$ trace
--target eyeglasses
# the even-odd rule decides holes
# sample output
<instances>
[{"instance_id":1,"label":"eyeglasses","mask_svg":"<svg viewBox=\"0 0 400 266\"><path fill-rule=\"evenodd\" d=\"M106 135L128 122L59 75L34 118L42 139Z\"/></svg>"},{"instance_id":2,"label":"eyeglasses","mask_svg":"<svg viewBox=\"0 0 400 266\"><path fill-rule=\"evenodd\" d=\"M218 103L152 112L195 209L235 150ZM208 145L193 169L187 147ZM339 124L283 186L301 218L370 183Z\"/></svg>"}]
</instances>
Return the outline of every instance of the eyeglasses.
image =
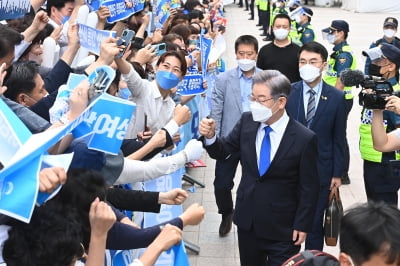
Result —
<instances>
[{"instance_id":1,"label":"eyeglasses","mask_svg":"<svg viewBox=\"0 0 400 266\"><path fill-rule=\"evenodd\" d=\"M256 98L254 95L250 94L248 97L249 101L251 102L255 102L255 101L261 104L264 104L270 100L272 100L275 98L271 97L272 98L260 97Z\"/></svg>"},{"instance_id":2,"label":"eyeglasses","mask_svg":"<svg viewBox=\"0 0 400 266\"><path fill-rule=\"evenodd\" d=\"M318 60L313 60L313 59L308 61L306 60L299 60L299 65L303 66L304 65L309 64L313 66L316 66L320 64L321 63L323 62Z\"/></svg>"}]
</instances>

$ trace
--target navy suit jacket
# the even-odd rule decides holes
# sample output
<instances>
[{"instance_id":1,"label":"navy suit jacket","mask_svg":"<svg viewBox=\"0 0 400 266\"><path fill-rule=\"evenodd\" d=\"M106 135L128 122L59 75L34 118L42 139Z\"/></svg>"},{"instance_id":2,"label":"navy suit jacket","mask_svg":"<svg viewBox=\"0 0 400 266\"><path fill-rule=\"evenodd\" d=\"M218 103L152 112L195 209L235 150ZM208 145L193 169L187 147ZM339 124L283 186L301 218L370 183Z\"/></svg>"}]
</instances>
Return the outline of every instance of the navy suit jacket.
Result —
<instances>
[{"instance_id":1,"label":"navy suit jacket","mask_svg":"<svg viewBox=\"0 0 400 266\"><path fill-rule=\"evenodd\" d=\"M311 231L319 190L319 179L317 171L317 140L314 133L294 120L290 119L276 153L266 173L261 177L258 170L255 142L257 133L260 123L253 120L250 112L245 112L228 136L221 138L217 138L216 142L205 148L211 157L217 159L224 159L231 152L235 151L240 153L240 160L242 168L242 177L237 192L236 202L233 220L240 229L247 230L253 229L259 237L271 240L282 241L292 241L293 229L305 232Z\"/></svg>"},{"instance_id":2,"label":"navy suit jacket","mask_svg":"<svg viewBox=\"0 0 400 266\"><path fill-rule=\"evenodd\" d=\"M344 152L346 140L346 126L345 101L343 92L323 82L322 90L321 94L314 117L309 128L317 134L318 142L318 168L321 185L329 185L332 177L342 177L344 169ZM292 84L291 92L288 101L286 105L286 109L290 117L306 126L306 121L303 96L303 80Z\"/></svg>"}]
</instances>

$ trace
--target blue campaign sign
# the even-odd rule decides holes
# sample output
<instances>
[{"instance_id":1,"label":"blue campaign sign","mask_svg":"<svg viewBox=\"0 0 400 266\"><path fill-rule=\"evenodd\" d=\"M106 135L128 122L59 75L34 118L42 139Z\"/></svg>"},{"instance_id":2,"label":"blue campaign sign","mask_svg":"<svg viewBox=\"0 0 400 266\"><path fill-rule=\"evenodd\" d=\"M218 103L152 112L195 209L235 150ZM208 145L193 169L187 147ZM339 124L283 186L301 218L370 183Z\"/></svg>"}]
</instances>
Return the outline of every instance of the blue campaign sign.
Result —
<instances>
[{"instance_id":1,"label":"blue campaign sign","mask_svg":"<svg viewBox=\"0 0 400 266\"><path fill-rule=\"evenodd\" d=\"M102 2L101 6L107 6L110 12L110 16L106 18L108 23L113 23L127 18L134 13L135 13L135 11L134 7L128 8L125 2L125 0L107 0Z\"/></svg>"},{"instance_id":2,"label":"blue campaign sign","mask_svg":"<svg viewBox=\"0 0 400 266\"><path fill-rule=\"evenodd\" d=\"M153 180L145 182L145 191L156 191L165 192L173 189L174 188L181 188L181 178L185 170L186 169L182 168L171 174L163 176ZM179 216L182 212L182 205L168 205L162 204L161 208L159 213L144 213L144 228L168 221L169 220ZM174 262L176 256L172 249L172 252L163 252L159 257L155 265L160 266L166 266L175 265Z\"/></svg>"},{"instance_id":3,"label":"blue campaign sign","mask_svg":"<svg viewBox=\"0 0 400 266\"><path fill-rule=\"evenodd\" d=\"M90 112L89 116L85 118L81 124L73 132L75 138L84 137L88 142L88 148L97 150L112 154L118 154L132 115L136 107L135 104L130 101L126 100L103 93L89 106Z\"/></svg>"},{"instance_id":4,"label":"blue campaign sign","mask_svg":"<svg viewBox=\"0 0 400 266\"><path fill-rule=\"evenodd\" d=\"M0 3L0 20L11 19L13 19L18 18L23 16L30 11L31 3L30 5L30 0L11 0L13 1L5 0L1 0Z\"/></svg>"},{"instance_id":5,"label":"blue campaign sign","mask_svg":"<svg viewBox=\"0 0 400 266\"><path fill-rule=\"evenodd\" d=\"M80 41L80 45L85 48L86 48L91 52L95 53L96 55L100 55L100 46L104 39L108 38L109 37L116 37L116 32L114 31L99 30L86 25L78 23L79 28L78 33Z\"/></svg>"},{"instance_id":6,"label":"blue campaign sign","mask_svg":"<svg viewBox=\"0 0 400 266\"><path fill-rule=\"evenodd\" d=\"M203 93L205 90L203 87L203 79L202 74L188 74L187 73L177 87L177 93L181 95L195 95Z\"/></svg>"},{"instance_id":7,"label":"blue campaign sign","mask_svg":"<svg viewBox=\"0 0 400 266\"><path fill-rule=\"evenodd\" d=\"M212 43L212 39L205 38L204 35L200 35L200 52L201 54L202 70L204 80L206 77L207 68L208 64L208 60L210 53Z\"/></svg>"}]
</instances>

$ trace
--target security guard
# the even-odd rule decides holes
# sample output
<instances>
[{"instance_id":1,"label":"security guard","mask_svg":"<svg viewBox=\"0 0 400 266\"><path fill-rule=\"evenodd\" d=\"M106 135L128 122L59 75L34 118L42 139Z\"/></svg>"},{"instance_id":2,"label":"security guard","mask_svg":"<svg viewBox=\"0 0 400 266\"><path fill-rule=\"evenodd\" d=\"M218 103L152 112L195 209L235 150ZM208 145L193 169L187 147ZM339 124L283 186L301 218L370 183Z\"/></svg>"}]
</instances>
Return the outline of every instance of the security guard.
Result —
<instances>
[{"instance_id":1,"label":"security guard","mask_svg":"<svg viewBox=\"0 0 400 266\"><path fill-rule=\"evenodd\" d=\"M347 117L353 105L353 96L351 91L351 87L344 87L339 77L342 71L346 69L356 69L356 60L351 49L346 40L348 36L349 26L347 22L343 20L333 20L330 27L323 29L322 32L324 39L327 39L329 43L334 45L332 53L328 62L328 66L323 79L328 84L344 91L345 95L345 109ZM348 143L346 143L345 156L345 171L342 177L342 184L350 184L348 173L350 157L349 152Z\"/></svg>"},{"instance_id":2,"label":"security guard","mask_svg":"<svg viewBox=\"0 0 400 266\"><path fill-rule=\"evenodd\" d=\"M300 1L301 0L290 0L287 4L287 6L289 10L289 15L291 19L291 29L289 33L289 37L293 43L297 44L297 45L301 46L300 39L297 29L298 27L298 25L294 17L302 8Z\"/></svg>"},{"instance_id":3,"label":"security guard","mask_svg":"<svg viewBox=\"0 0 400 266\"><path fill-rule=\"evenodd\" d=\"M400 178L391 175L391 168L389 164L390 160L400 159L399 154L394 152L386 152L384 153L376 151L373 147L373 143L371 131L371 124L373 111L369 109L363 108L361 119L361 124L359 129L360 135L360 151L364 164L364 183L368 201L382 201L397 206L398 204L398 196L397 192L400 187ZM400 49L390 44L382 43L381 45L363 52L364 55L368 57L372 64L376 65L380 74L390 83L395 91L400 91L400 86L396 79L396 74L399 70L400 62ZM383 114L384 125L387 133L400 126L400 116L390 111L384 111Z\"/></svg>"},{"instance_id":4,"label":"security guard","mask_svg":"<svg viewBox=\"0 0 400 266\"><path fill-rule=\"evenodd\" d=\"M383 29L384 36L371 44L369 48L371 49L372 48L376 47L382 43L386 43L391 44L397 47L398 48L400 48L400 39L395 36L397 32L398 25L398 21L396 18L392 17L388 17L384 20ZM371 60L367 57L365 64L364 72L366 75L370 75L379 76L379 69L377 65L373 64L371 64Z\"/></svg>"}]
</instances>

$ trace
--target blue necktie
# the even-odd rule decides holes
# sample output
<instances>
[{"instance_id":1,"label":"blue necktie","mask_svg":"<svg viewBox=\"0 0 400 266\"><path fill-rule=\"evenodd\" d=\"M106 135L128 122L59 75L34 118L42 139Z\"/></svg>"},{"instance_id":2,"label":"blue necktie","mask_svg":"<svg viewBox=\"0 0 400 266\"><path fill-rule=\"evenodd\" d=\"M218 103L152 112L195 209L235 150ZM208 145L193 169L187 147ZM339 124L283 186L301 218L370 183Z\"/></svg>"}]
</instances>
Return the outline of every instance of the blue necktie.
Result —
<instances>
[{"instance_id":1,"label":"blue necktie","mask_svg":"<svg viewBox=\"0 0 400 266\"><path fill-rule=\"evenodd\" d=\"M310 127L312 120L315 114L315 96L316 92L312 89L311 89L307 92L310 94L309 97L307 108L306 124L308 128Z\"/></svg>"},{"instance_id":2,"label":"blue necktie","mask_svg":"<svg viewBox=\"0 0 400 266\"><path fill-rule=\"evenodd\" d=\"M271 146L270 135L269 135L272 130L269 126L265 126L267 127L264 127L265 133L265 135L263 139L260 152L259 165L259 170L260 176L264 175L268 169L270 165L270 156Z\"/></svg>"}]
</instances>

